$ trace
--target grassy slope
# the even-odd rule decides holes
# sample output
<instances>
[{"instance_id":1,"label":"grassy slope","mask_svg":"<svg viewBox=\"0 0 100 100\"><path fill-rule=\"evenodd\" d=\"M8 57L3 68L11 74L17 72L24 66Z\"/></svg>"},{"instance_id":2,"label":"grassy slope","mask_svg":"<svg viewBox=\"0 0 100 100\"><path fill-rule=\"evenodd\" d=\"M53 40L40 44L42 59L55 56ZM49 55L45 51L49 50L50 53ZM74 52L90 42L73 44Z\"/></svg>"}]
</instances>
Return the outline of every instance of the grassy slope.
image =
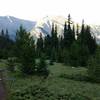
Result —
<instances>
[{"instance_id":1,"label":"grassy slope","mask_svg":"<svg viewBox=\"0 0 100 100\"><path fill-rule=\"evenodd\" d=\"M50 66L49 65L49 69L51 73L50 74L50 75L45 81L41 81L41 78L36 76L29 77L25 78L17 77L19 76L15 74L15 73L10 76L16 77L16 80L12 81L9 82L9 85L11 89L11 91L15 91L13 90L20 88L18 89L24 88L29 85L32 84L41 84L41 86L45 86L48 87L49 90L56 93L62 93L60 94L69 93L80 93L84 95L85 96L91 97L94 100L100 100L100 84L85 82L81 81L77 81L63 78L59 77L59 75L64 74L64 73L69 75L72 74L76 74L80 73L85 75L86 73L86 69L84 68L77 68L67 67L61 64L57 63L54 64L56 65Z\"/></svg>"}]
</instances>

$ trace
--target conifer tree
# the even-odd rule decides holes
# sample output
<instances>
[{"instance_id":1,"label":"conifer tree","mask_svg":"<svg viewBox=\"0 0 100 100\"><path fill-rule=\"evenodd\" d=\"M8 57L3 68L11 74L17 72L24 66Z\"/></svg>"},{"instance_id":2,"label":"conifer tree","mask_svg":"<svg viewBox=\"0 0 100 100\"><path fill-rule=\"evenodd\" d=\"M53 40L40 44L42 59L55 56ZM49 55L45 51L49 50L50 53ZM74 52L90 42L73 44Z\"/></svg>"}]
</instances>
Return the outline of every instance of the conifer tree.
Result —
<instances>
[{"instance_id":1,"label":"conifer tree","mask_svg":"<svg viewBox=\"0 0 100 100\"><path fill-rule=\"evenodd\" d=\"M84 21L83 19L82 24L81 31L79 35L78 34L77 43L78 43L80 48L80 53L79 51L80 55L79 57L80 59L80 65L82 66L86 66L87 64L87 63L90 53L88 44L90 40L88 39L91 37L90 30L87 31L86 27L85 26Z\"/></svg>"},{"instance_id":2,"label":"conifer tree","mask_svg":"<svg viewBox=\"0 0 100 100\"><path fill-rule=\"evenodd\" d=\"M86 37L84 41L85 41L86 45L88 46L89 52L90 54L94 54L96 50L97 46L95 38L91 35L90 28L91 27L87 25L86 29L85 30Z\"/></svg>"},{"instance_id":3,"label":"conifer tree","mask_svg":"<svg viewBox=\"0 0 100 100\"><path fill-rule=\"evenodd\" d=\"M95 38L91 35L90 28L91 27L87 26L85 27L84 23L84 19L82 22L82 26L81 31L78 37L78 41L82 42L81 43L81 45L86 45L88 47L89 51L90 54L94 54L97 46L96 43Z\"/></svg>"},{"instance_id":4,"label":"conifer tree","mask_svg":"<svg viewBox=\"0 0 100 100\"><path fill-rule=\"evenodd\" d=\"M42 33L40 33L40 36L37 41L37 46L36 50L37 52L37 56L40 57L41 56L43 52L44 46L42 35Z\"/></svg>"},{"instance_id":5,"label":"conifer tree","mask_svg":"<svg viewBox=\"0 0 100 100\"><path fill-rule=\"evenodd\" d=\"M81 32L80 33L78 36L77 40L81 42L81 44L84 44L85 38L86 37L85 30L84 20L82 20Z\"/></svg>"},{"instance_id":6,"label":"conifer tree","mask_svg":"<svg viewBox=\"0 0 100 100\"><path fill-rule=\"evenodd\" d=\"M14 44L13 39L12 41L9 37L9 34L7 33L8 34L4 33L3 29L0 34L0 58L7 58L13 56L12 54L13 48L12 48Z\"/></svg>"},{"instance_id":7,"label":"conifer tree","mask_svg":"<svg viewBox=\"0 0 100 100\"><path fill-rule=\"evenodd\" d=\"M91 58L88 63L88 74L90 79L95 82L100 82L100 48L99 46L96 50L96 54L93 56Z\"/></svg>"},{"instance_id":8,"label":"conifer tree","mask_svg":"<svg viewBox=\"0 0 100 100\"><path fill-rule=\"evenodd\" d=\"M73 36L73 32L71 28L71 23L72 25L71 20L70 13L68 16L68 26L67 26L65 21L64 30L64 44L67 49L70 48L70 47L73 42L75 38Z\"/></svg>"},{"instance_id":9,"label":"conifer tree","mask_svg":"<svg viewBox=\"0 0 100 100\"><path fill-rule=\"evenodd\" d=\"M70 61L69 59L70 65L78 67L76 66L86 66L87 64L87 63L89 56L89 51L87 46L86 45L82 45L79 41L75 41L71 46L70 51L70 58L69 56Z\"/></svg>"},{"instance_id":10,"label":"conifer tree","mask_svg":"<svg viewBox=\"0 0 100 100\"><path fill-rule=\"evenodd\" d=\"M51 30L51 49L53 50L51 51L51 55L53 55L50 57L50 59L57 60L56 58L57 58L57 52L58 52L58 37L57 37L57 25L54 26L54 23L52 24L52 30ZM53 57L53 58L52 58Z\"/></svg>"},{"instance_id":11,"label":"conifer tree","mask_svg":"<svg viewBox=\"0 0 100 100\"><path fill-rule=\"evenodd\" d=\"M54 46L57 52L58 48L58 43L57 30L57 25L55 26L54 35Z\"/></svg>"},{"instance_id":12,"label":"conifer tree","mask_svg":"<svg viewBox=\"0 0 100 100\"><path fill-rule=\"evenodd\" d=\"M52 43L52 47L57 48L58 43L57 32L57 25L54 26L54 22L52 25L51 36L52 41L51 39Z\"/></svg>"},{"instance_id":13,"label":"conifer tree","mask_svg":"<svg viewBox=\"0 0 100 100\"><path fill-rule=\"evenodd\" d=\"M57 57L57 61L61 63L63 62L63 48L64 50L63 37L61 36L59 36L58 41L58 48Z\"/></svg>"},{"instance_id":14,"label":"conifer tree","mask_svg":"<svg viewBox=\"0 0 100 100\"><path fill-rule=\"evenodd\" d=\"M37 71L38 75L41 75L46 77L50 74L49 73L45 59L43 55L42 55L39 60L38 66L37 67Z\"/></svg>"},{"instance_id":15,"label":"conifer tree","mask_svg":"<svg viewBox=\"0 0 100 100\"><path fill-rule=\"evenodd\" d=\"M72 34L73 32L73 38L72 36L73 39L73 43L75 40L75 26L73 24Z\"/></svg>"},{"instance_id":16,"label":"conifer tree","mask_svg":"<svg viewBox=\"0 0 100 100\"><path fill-rule=\"evenodd\" d=\"M5 36L8 41L10 37L9 36L7 28L6 31Z\"/></svg>"},{"instance_id":17,"label":"conifer tree","mask_svg":"<svg viewBox=\"0 0 100 100\"><path fill-rule=\"evenodd\" d=\"M1 36L3 37L5 34L3 28L1 31Z\"/></svg>"},{"instance_id":18,"label":"conifer tree","mask_svg":"<svg viewBox=\"0 0 100 100\"><path fill-rule=\"evenodd\" d=\"M20 27L18 31L17 29L16 36L16 52L15 50L16 54L16 55L18 59L21 64L20 69L24 74L33 74L34 73L35 65L35 50L33 37L30 36L30 33L27 33L25 29L21 26Z\"/></svg>"},{"instance_id":19,"label":"conifer tree","mask_svg":"<svg viewBox=\"0 0 100 100\"><path fill-rule=\"evenodd\" d=\"M76 28L76 40L78 38L79 34L79 25L77 23Z\"/></svg>"},{"instance_id":20,"label":"conifer tree","mask_svg":"<svg viewBox=\"0 0 100 100\"><path fill-rule=\"evenodd\" d=\"M73 32L73 30L71 28L71 17L69 13L68 18L68 46L70 47L73 42L75 38Z\"/></svg>"},{"instance_id":21,"label":"conifer tree","mask_svg":"<svg viewBox=\"0 0 100 100\"><path fill-rule=\"evenodd\" d=\"M64 30L64 37L63 42L65 47L67 44L67 33L68 35L67 31L68 33L67 29L67 25L65 21Z\"/></svg>"},{"instance_id":22,"label":"conifer tree","mask_svg":"<svg viewBox=\"0 0 100 100\"><path fill-rule=\"evenodd\" d=\"M65 21L64 28L64 38L66 38L67 32L66 34L67 30L67 25Z\"/></svg>"},{"instance_id":23,"label":"conifer tree","mask_svg":"<svg viewBox=\"0 0 100 100\"><path fill-rule=\"evenodd\" d=\"M52 44L51 38L48 34L45 38L44 43L44 47L45 53L47 58L50 58L52 48L51 47L51 42Z\"/></svg>"},{"instance_id":24,"label":"conifer tree","mask_svg":"<svg viewBox=\"0 0 100 100\"><path fill-rule=\"evenodd\" d=\"M54 36L54 23L52 23L51 35L52 39Z\"/></svg>"}]
</instances>

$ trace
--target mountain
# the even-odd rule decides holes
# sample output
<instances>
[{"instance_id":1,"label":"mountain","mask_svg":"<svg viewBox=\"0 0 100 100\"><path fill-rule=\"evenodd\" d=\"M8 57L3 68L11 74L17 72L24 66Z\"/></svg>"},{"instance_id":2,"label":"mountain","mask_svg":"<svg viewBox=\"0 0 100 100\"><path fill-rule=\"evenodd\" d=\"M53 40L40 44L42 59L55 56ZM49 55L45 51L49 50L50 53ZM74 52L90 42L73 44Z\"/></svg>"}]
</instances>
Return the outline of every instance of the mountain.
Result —
<instances>
[{"instance_id":1,"label":"mountain","mask_svg":"<svg viewBox=\"0 0 100 100\"><path fill-rule=\"evenodd\" d=\"M10 16L0 16L0 31L3 29L5 32L7 28L8 30L8 32L11 38L13 39L15 38L17 29L21 26L19 25L23 25L23 26L27 31L31 33L32 37L33 35L36 40L39 36L41 32L43 37L44 37L49 34L50 36L51 34L52 23L55 23L53 24L57 25L57 27L58 35L62 35L62 34L64 30L63 31L65 21L67 21L67 18L66 18L62 16L47 16L37 21L33 21L25 20L17 18ZM100 25L90 25L91 29L91 34L93 34L96 38L97 43L99 43L100 45ZM74 24L76 23L75 21Z\"/></svg>"},{"instance_id":2,"label":"mountain","mask_svg":"<svg viewBox=\"0 0 100 100\"><path fill-rule=\"evenodd\" d=\"M47 16L42 19L38 20L35 26L36 27L32 27L34 28L30 31L32 35L36 36L34 37L39 37L39 36L41 32L43 37L45 37L48 33L50 36L51 32L52 24L53 22L56 26L57 24L58 32L59 33L58 36L59 34L63 33L63 29L65 21L67 21L67 19L63 17L59 16L51 17Z\"/></svg>"},{"instance_id":3,"label":"mountain","mask_svg":"<svg viewBox=\"0 0 100 100\"><path fill-rule=\"evenodd\" d=\"M49 16L51 17L47 16L42 19L39 20L39 22L38 20L36 24L30 32L31 32L31 36L32 35L36 38L38 38L41 32L43 37L45 37L48 33L50 36L52 25L53 22L56 26L57 25L58 30L56 31L58 31L58 35L62 35L62 34L64 30L64 25L66 20L67 22L67 18L65 18L61 16L52 16L54 17ZM95 36L96 38L97 43L100 43L100 25L89 25L91 28L91 34ZM73 22L74 24L77 22ZM81 26L80 24L79 26ZM81 27L80 28L81 30Z\"/></svg>"},{"instance_id":4,"label":"mountain","mask_svg":"<svg viewBox=\"0 0 100 100\"><path fill-rule=\"evenodd\" d=\"M14 39L16 34L17 29L20 27L21 24L27 31L33 30L31 29L35 26L36 22L34 21L35 22L26 20L16 18L11 16L0 16L0 31L1 33L2 28L5 32L7 28L8 30L8 32L11 38Z\"/></svg>"}]
</instances>

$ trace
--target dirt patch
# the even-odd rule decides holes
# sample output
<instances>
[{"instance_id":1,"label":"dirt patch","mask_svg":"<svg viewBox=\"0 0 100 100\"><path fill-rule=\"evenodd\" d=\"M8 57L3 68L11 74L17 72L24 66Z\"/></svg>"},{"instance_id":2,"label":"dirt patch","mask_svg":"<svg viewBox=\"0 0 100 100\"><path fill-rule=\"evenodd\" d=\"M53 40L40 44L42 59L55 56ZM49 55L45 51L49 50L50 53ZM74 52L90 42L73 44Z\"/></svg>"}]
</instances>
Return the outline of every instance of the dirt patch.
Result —
<instances>
[{"instance_id":1,"label":"dirt patch","mask_svg":"<svg viewBox=\"0 0 100 100\"><path fill-rule=\"evenodd\" d=\"M0 100L6 100L6 92L5 87L1 79L0 82Z\"/></svg>"}]
</instances>

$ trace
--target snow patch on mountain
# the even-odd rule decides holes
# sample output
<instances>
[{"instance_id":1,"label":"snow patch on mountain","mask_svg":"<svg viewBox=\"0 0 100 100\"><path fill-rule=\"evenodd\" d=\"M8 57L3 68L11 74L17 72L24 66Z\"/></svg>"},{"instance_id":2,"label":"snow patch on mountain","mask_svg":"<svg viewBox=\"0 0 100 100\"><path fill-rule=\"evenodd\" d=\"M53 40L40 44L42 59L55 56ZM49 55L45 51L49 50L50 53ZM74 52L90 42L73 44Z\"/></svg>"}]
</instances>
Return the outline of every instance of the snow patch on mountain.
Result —
<instances>
[{"instance_id":1,"label":"snow patch on mountain","mask_svg":"<svg viewBox=\"0 0 100 100\"><path fill-rule=\"evenodd\" d=\"M11 18L9 17L11 16L7 16L8 20L12 23L13 22Z\"/></svg>"},{"instance_id":2,"label":"snow patch on mountain","mask_svg":"<svg viewBox=\"0 0 100 100\"><path fill-rule=\"evenodd\" d=\"M50 36L51 34L52 24L53 22L56 26L57 24L57 30L59 34L57 35L61 35L63 33L63 29L65 21L67 21L67 19L61 16L54 16L56 17L52 16L52 17L47 16L45 17L42 19L41 19L38 21L37 22L35 26L31 31L31 34L36 36L39 37L40 33L41 33L43 37L49 34Z\"/></svg>"}]
</instances>

